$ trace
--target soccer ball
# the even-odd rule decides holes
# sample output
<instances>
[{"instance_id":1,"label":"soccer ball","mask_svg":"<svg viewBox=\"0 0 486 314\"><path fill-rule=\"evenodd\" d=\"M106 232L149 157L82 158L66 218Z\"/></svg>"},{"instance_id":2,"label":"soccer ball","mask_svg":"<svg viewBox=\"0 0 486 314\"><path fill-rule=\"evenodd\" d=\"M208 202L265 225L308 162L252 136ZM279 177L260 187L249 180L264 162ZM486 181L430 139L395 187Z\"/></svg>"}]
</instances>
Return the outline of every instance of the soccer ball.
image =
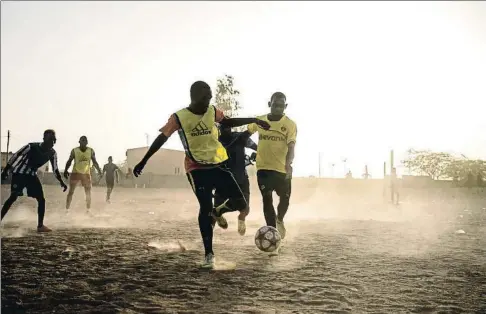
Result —
<instances>
[{"instance_id":1,"label":"soccer ball","mask_svg":"<svg viewBox=\"0 0 486 314\"><path fill-rule=\"evenodd\" d=\"M280 234L276 228L269 226L263 226L256 232L255 237L255 243L258 249L265 252L272 252L278 249L281 242L281 238Z\"/></svg>"}]
</instances>

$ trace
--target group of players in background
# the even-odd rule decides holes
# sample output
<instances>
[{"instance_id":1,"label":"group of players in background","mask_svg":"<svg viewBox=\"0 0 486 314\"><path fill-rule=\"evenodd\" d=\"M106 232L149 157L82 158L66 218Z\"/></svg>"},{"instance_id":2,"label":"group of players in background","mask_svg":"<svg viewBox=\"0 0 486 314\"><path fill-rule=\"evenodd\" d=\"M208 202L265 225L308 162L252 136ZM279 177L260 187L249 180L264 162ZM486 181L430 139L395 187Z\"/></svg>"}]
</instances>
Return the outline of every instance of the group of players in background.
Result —
<instances>
[{"instance_id":1,"label":"group of players in background","mask_svg":"<svg viewBox=\"0 0 486 314\"><path fill-rule=\"evenodd\" d=\"M284 218L288 209L291 191L292 166L297 133L296 123L285 115L287 105L286 96L280 92L273 93L268 104L271 113L253 118L227 118L222 111L211 105L212 93L210 86L202 81L197 81L190 88L191 105L172 114L142 159L133 169L133 174L138 177L151 157L159 150L173 133L178 132L185 151L185 168L188 180L199 203L199 212L198 219L205 252L202 268L214 268L213 231L216 224L223 229L228 229L228 223L224 216L225 213L238 211L238 232L243 236L246 231L245 219L249 213L250 186L246 167L249 162L244 148L254 149L257 153L252 155L252 159L256 161L258 185L262 195L264 216L267 226L276 227L283 239L286 234ZM23 190L27 189L27 195L38 200L38 232L48 232L52 230L44 225L45 203L43 189L37 174L38 168L50 161L54 173L64 191L68 190L57 167L57 154L53 148L56 141L55 130L45 130L42 143L29 143L13 155L2 172L2 179L6 179L12 171L11 194L2 207L2 219L19 196L23 196ZM91 161L101 177L106 173L107 192L106 199L109 203L118 167L112 163L112 158L101 170L96 159L94 150L87 146L88 142L86 136L81 136L78 147L72 150L64 171L64 178L70 177L70 184L66 202L66 211L70 208L73 194L79 182L85 189L87 210L91 205ZM276 213L273 204L273 191L280 197ZM247 125L247 130L243 132L232 132L231 128ZM250 136L259 132L259 145L250 140ZM74 160L74 166L70 175L68 170Z\"/></svg>"}]
</instances>

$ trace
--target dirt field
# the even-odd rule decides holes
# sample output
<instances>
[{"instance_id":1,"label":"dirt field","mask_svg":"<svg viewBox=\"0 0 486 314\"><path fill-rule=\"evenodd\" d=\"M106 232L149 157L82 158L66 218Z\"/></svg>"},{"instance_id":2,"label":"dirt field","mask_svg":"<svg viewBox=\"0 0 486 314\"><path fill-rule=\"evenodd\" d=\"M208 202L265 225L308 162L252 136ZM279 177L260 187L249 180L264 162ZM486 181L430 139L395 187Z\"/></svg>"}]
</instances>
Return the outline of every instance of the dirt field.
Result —
<instances>
[{"instance_id":1,"label":"dirt field","mask_svg":"<svg viewBox=\"0 0 486 314\"><path fill-rule=\"evenodd\" d=\"M200 271L196 265L203 259L202 245L197 224L197 206L190 190L120 189L114 191L112 204L104 204L103 188L95 188L93 198L93 217L84 213L82 189L76 192L72 214L65 216L63 210L65 195L56 187L48 186L46 225L54 229L53 233L40 235L35 233L36 218L35 201L26 198L10 211L2 225L2 313L312 313L486 313L486 199L466 192L454 197L446 191L404 193L404 203L399 208L383 202L382 195L331 194L316 190L303 192L294 187L291 208L286 219L288 235L280 256L271 258L256 249L253 242L253 234L264 223L258 191L253 192L251 215L246 236L240 237L236 230L236 214L229 215L230 228L226 231L216 228L215 235L216 271ZM178 239L188 248L182 253L177 243Z\"/></svg>"}]
</instances>

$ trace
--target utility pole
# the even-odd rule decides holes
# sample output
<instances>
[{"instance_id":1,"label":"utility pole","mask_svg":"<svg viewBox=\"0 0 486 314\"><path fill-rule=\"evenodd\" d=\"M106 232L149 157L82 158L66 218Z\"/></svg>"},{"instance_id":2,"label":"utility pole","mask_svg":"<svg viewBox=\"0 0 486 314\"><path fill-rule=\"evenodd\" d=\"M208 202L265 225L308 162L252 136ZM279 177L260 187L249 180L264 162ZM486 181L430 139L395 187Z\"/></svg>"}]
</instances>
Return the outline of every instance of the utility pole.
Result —
<instances>
[{"instance_id":1,"label":"utility pole","mask_svg":"<svg viewBox=\"0 0 486 314\"><path fill-rule=\"evenodd\" d=\"M146 133L145 132L146 142L147 148L149 145L149 135L150 134Z\"/></svg>"},{"instance_id":2,"label":"utility pole","mask_svg":"<svg viewBox=\"0 0 486 314\"><path fill-rule=\"evenodd\" d=\"M10 130L8 130L7 133L7 147L6 158L6 162L8 162L9 158L9 152L10 136Z\"/></svg>"}]
</instances>

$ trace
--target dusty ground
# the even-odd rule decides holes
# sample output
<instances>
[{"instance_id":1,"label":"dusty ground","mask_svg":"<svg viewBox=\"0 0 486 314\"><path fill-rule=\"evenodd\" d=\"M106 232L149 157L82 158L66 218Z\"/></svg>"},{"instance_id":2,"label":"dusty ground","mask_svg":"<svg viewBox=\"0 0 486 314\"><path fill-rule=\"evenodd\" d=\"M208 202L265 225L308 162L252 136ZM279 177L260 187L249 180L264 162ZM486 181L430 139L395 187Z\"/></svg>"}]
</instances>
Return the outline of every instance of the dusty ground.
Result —
<instances>
[{"instance_id":1,"label":"dusty ground","mask_svg":"<svg viewBox=\"0 0 486 314\"><path fill-rule=\"evenodd\" d=\"M114 192L112 205L103 204L103 189L94 189L94 216L84 215L82 190L76 192L72 215L63 215L64 194L55 187L46 187L48 206L46 224L55 230L52 234L39 235L34 232L36 222L35 201L26 198L10 211L2 225L2 313L325 313L486 313L486 200L476 195L452 197L446 192L409 195L399 208L384 203L380 194L367 197L292 190L295 196L287 218L288 235L280 256L271 258L255 249L252 236L263 223L258 192L253 193L251 216L246 237L240 237L236 231L236 214L229 215L230 229L215 231L215 251L218 262L216 271L203 271L196 268L203 256L197 221L197 207L189 190L118 189ZM179 239L189 250L181 252L177 243Z\"/></svg>"}]
</instances>

